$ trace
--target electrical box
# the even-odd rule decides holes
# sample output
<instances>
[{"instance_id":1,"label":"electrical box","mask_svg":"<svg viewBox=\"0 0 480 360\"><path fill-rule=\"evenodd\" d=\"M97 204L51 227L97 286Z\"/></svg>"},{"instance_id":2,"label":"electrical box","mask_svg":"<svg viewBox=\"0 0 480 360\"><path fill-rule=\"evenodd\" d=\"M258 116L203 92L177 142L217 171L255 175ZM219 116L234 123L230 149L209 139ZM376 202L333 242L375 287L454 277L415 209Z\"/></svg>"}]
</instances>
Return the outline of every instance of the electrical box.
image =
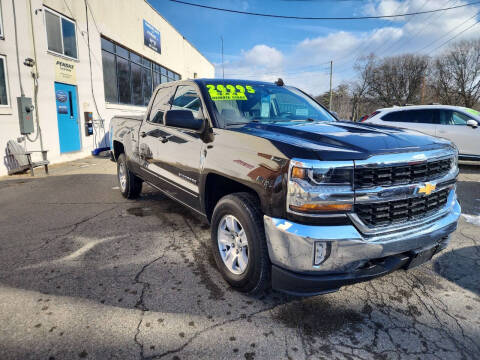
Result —
<instances>
[{"instance_id":1,"label":"electrical box","mask_svg":"<svg viewBox=\"0 0 480 360\"><path fill-rule=\"evenodd\" d=\"M85 132L85 136L91 136L93 133L93 116L92 112L84 112L84 120Z\"/></svg>"},{"instance_id":2,"label":"electrical box","mask_svg":"<svg viewBox=\"0 0 480 360\"><path fill-rule=\"evenodd\" d=\"M17 102L19 117L20 133L23 135L30 134L34 132L33 112L34 108L32 104L32 99L28 97L22 96L17 98Z\"/></svg>"}]
</instances>

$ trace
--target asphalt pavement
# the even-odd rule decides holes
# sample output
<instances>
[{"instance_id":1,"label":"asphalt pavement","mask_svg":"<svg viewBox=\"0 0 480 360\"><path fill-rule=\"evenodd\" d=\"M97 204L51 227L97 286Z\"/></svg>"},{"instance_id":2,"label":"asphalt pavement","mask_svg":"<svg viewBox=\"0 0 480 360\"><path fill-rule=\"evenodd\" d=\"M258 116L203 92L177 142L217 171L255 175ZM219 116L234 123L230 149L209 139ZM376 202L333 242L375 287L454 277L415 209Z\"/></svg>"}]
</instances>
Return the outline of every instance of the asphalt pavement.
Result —
<instances>
[{"instance_id":1,"label":"asphalt pavement","mask_svg":"<svg viewBox=\"0 0 480 360\"><path fill-rule=\"evenodd\" d=\"M344 288L335 293L307 298L295 298L271 291L255 297L238 293L227 286L216 269L209 247L210 228L197 215L145 186L141 198L133 201L123 199L117 187L115 164L106 159L89 158L52 167L50 176L43 176L39 169L35 178L25 175L0 179L0 359L357 359L480 359L480 166L462 166L458 184L458 191L463 214L449 247L427 264L407 272L400 271L372 281Z\"/></svg>"}]
</instances>

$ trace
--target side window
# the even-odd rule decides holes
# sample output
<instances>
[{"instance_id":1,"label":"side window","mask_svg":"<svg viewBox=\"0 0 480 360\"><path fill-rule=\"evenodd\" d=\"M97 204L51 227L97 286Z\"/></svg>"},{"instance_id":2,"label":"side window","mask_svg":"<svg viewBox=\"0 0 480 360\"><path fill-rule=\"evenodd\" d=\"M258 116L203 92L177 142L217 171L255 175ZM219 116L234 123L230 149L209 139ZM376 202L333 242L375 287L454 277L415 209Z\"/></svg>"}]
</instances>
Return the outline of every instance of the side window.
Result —
<instances>
[{"instance_id":1,"label":"side window","mask_svg":"<svg viewBox=\"0 0 480 360\"><path fill-rule=\"evenodd\" d=\"M450 125L467 125L467 121L471 119L467 115L454 111L452 112L451 121Z\"/></svg>"},{"instance_id":2,"label":"side window","mask_svg":"<svg viewBox=\"0 0 480 360\"><path fill-rule=\"evenodd\" d=\"M467 121L471 119L470 117L462 113L450 110L442 110L440 116L440 123L443 125L462 125L466 126L467 125Z\"/></svg>"},{"instance_id":3,"label":"side window","mask_svg":"<svg viewBox=\"0 0 480 360\"><path fill-rule=\"evenodd\" d=\"M160 89L156 92L155 98L152 104L152 108L149 117L149 121L153 123L159 124L163 124L163 118L164 112L168 109L170 100L172 96L174 87L165 87Z\"/></svg>"},{"instance_id":4,"label":"side window","mask_svg":"<svg viewBox=\"0 0 480 360\"><path fill-rule=\"evenodd\" d=\"M382 117L382 120L386 121L395 122L406 122L406 116L404 116L406 112L402 111L395 111L397 112L392 112L388 113Z\"/></svg>"},{"instance_id":5,"label":"side window","mask_svg":"<svg viewBox=\"0 0 480 360\"><path fill-rule=\"evenodd\" d=\"M191 110L195 118L203 118L203 114L201 110L201 100L196 90L193 86L189 85L179 85L173 99L171 109L174 110Z\"/></svg>"},{"instance_id":6,"label":"side window","mask_svg":"<svg viewBox=\"0 0 480 360\"><path fill-rule=\"evenodd\" d=\"M431 110L413 110L409 111L406 111L408 120L406 121L416 123L433 124L437 123L436 112L437 111Z\"/></svg>"}]
</instances>

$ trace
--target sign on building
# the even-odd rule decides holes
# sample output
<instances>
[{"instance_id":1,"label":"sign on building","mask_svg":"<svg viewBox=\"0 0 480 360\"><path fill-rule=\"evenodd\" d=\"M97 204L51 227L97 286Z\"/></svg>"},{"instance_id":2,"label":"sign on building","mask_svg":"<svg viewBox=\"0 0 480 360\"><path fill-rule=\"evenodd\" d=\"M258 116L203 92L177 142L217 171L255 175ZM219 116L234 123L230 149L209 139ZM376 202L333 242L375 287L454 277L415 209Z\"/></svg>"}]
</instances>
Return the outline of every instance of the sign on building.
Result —
<instances>
[{"instance_id":1,"label":"sign on building","mask_svg":"<svg viewBox=\"0 0 480 360\"><path fill-rule=\"evenodd\" d=\"M158 30L149 23L147 21L143 20L144 40L144 44L153 50L159 53L161 53L160 35L160 31Z\"/></svg>"},{"instance_id":2,"label":"sign on building","mask_svg":"<svg viewBox=\"0 0 480 360\"><path fill-rule=\"evenodd\" d=\"M76 64L73 62L62 58L58 58L55 62L55 81L57 82L75 85L76 83Z\"/></svg>"}]
</instances>

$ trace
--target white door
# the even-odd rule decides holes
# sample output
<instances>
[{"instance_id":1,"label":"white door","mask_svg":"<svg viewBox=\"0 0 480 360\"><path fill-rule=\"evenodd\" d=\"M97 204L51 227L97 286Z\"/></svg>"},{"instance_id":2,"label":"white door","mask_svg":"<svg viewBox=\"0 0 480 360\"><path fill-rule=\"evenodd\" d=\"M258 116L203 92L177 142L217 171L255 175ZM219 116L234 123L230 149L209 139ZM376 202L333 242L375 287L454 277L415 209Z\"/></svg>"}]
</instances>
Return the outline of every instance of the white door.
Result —
<instances>
[{"instance_id":1,"label":"white door","mask_svg":"<svg viewBox=\"0 0 480 360\"><path fill-rule=\"evenodd\" d=\"M467 125L467 120L475 120L471 117L464 113L452 110L440 110L440 123L437 127L437 136L445 138L455 143L459 150L459 153L463 155L480 155L480 126L475 128Z\"/></svg>"}]
</instances>

